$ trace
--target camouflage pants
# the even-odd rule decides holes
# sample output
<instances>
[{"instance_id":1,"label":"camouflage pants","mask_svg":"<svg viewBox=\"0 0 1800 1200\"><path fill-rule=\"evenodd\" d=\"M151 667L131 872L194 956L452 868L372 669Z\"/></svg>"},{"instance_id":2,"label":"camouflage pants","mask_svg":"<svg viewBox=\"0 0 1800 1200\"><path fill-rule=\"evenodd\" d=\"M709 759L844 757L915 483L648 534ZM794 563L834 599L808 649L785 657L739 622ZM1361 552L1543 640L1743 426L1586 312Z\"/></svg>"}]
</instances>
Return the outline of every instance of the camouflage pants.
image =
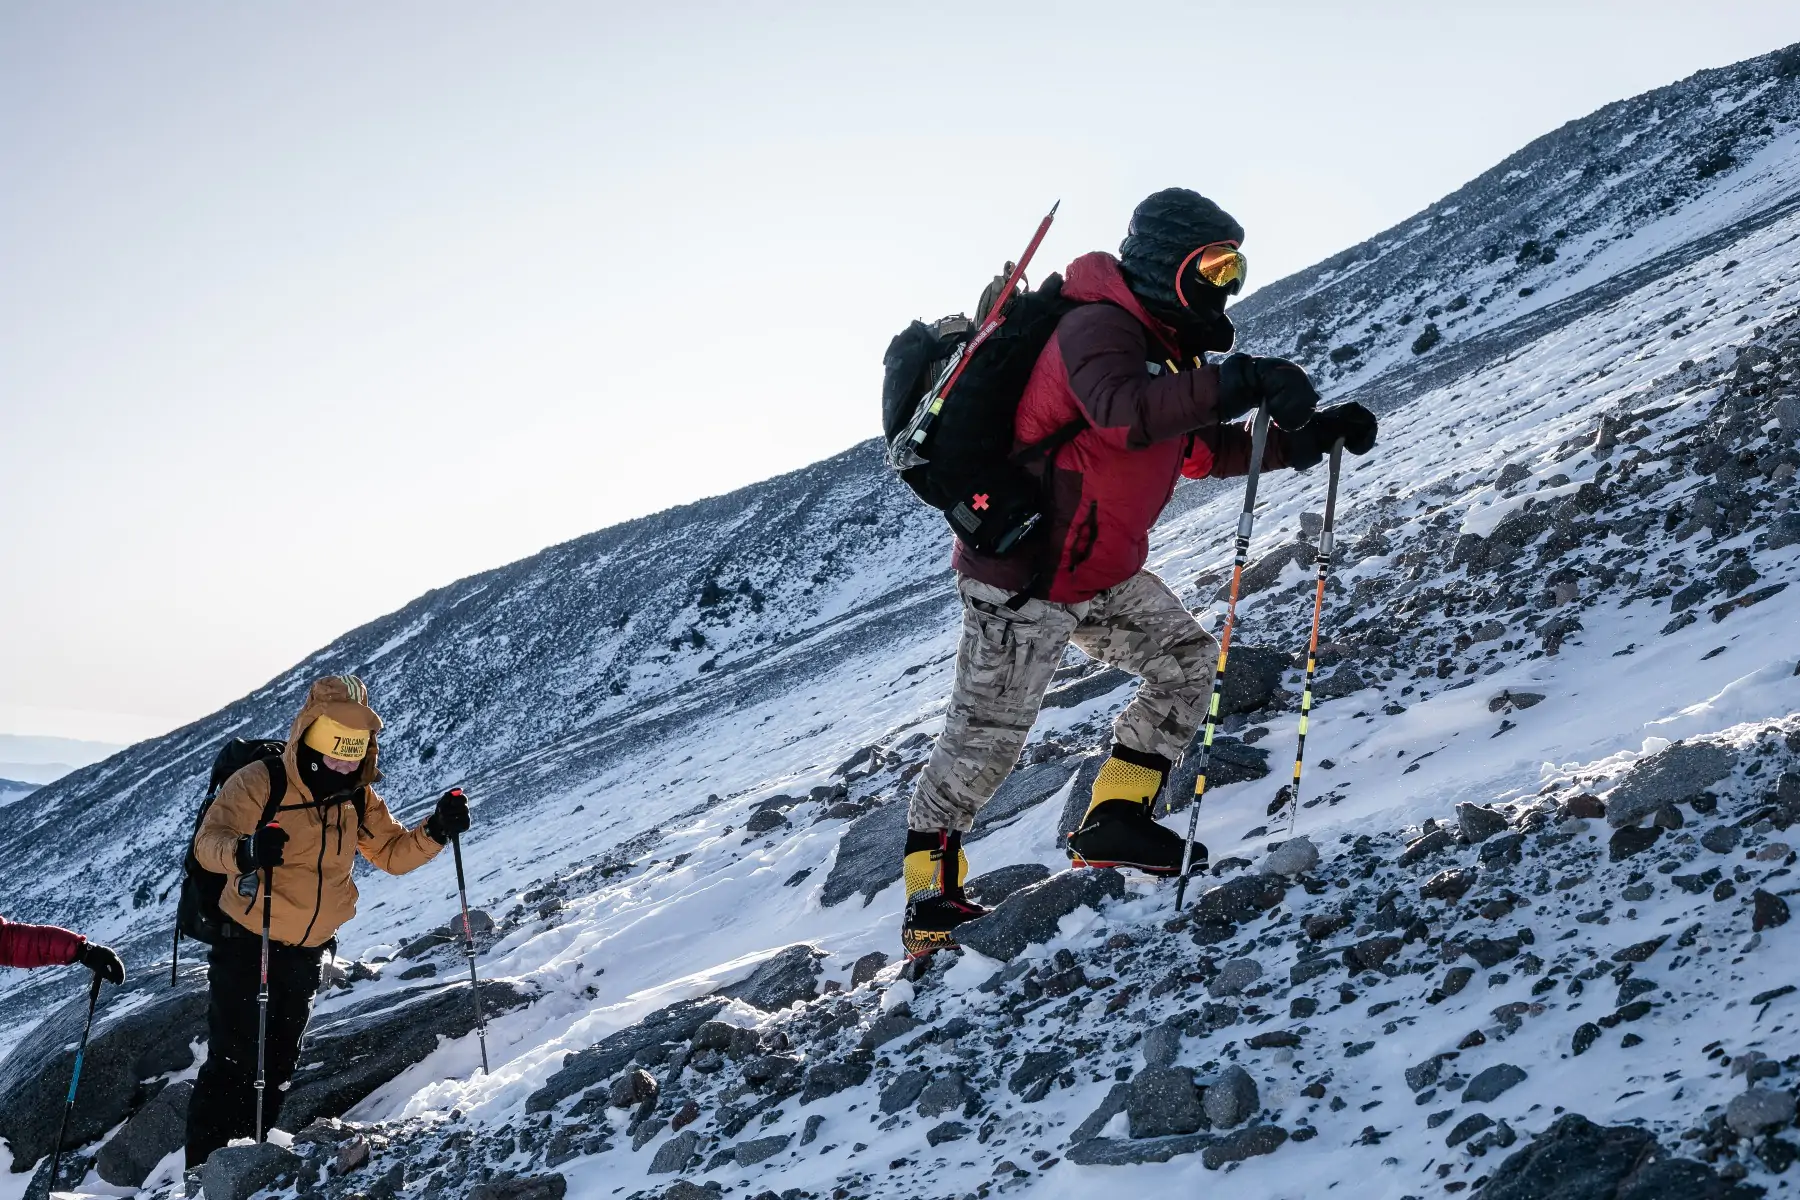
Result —
<instances>
[{"instance_id":1,"label":"camouflage pants","mask_svg":"<svg viewBox=\"0 0 1800 1200\"><path fill-rule=\"evenodd\" d=\"M1016 611L1007 609L1007 591L959 576L963 623L954 689L942 733L918 781L908 815L911 830L969 829L975 816L1009 774L1027 738L1048 685L1070 641L1090 657L1139 676L1142 681L1132 701L1114 722L1115 743L1173 760L1180 759L1204 715L1217 649L1214 642L1161 579L1146 570L1089 601L1071 606L1032 599Z\"/></svg>"}]
</instances>

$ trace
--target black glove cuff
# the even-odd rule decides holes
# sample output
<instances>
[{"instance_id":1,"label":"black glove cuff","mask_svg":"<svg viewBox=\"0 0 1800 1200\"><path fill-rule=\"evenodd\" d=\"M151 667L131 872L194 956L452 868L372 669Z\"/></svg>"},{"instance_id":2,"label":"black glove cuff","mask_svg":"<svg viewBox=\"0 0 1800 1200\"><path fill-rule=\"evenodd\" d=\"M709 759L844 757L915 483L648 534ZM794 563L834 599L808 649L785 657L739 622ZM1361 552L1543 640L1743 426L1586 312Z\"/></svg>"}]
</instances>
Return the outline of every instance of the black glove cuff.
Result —
<instances>
[{"instance_id":1,"label":"black glove cuff","mask_svg":"<svg viewBox=\"0 0 1800 1200\"><path fill-rule=\"evenodd\" d=\"M425 822L424 828L425 834L441 846L448 844L450 838L444 831L435 811Z\"/></svg>"},{"instance_id":2,"label":"black glove cuff","mask_svg":"<svg viewBox=\"0 0 1800 1200\"><path fill-rule=\"evenodd\" d=\"M256 864L254 850L254 838L247 836L238 838L235 856L236 862L241 872L250 873L256 869Z\"/></svg>"}]
</instances>

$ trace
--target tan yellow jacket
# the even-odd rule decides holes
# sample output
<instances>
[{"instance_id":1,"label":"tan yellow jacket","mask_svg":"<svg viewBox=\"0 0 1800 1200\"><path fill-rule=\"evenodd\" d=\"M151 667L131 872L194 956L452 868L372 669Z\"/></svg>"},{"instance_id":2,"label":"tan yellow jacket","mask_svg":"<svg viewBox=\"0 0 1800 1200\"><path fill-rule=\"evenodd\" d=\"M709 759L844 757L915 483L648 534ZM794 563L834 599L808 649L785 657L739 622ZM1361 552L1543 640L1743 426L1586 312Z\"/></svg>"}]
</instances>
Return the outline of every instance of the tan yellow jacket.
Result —
<instances>
[{"instance_id":1,"label":"tan yellow jacket","mask_svg":"<svg viewBox=\"0 0 1800 1200\"><path fill-rule=\"evenodd\" d=\"M443 848L420 827L409 831L397 821L368 784L378 781L376 737L372 736L367 757L355 775L332 777L344 790L320 804L301 777L295 752L307 727L322 714L353 728L379 731L380 719L368 706L352 699L351 686L338 676L316 681L292 726L282 762L288 784L276 819L289 836L282 865L275 868L271 915L271 938L286 945L323 946L355 913L358 893L351 876L357 853L390 874L404 874L432 860ZM227 878L220 902L222 913L247 930L260 934L263 898L260 873L254 897L246 899L238 890L241 875L235 858L239 839L253 833L269 797L269 773L260 761L237 772L224 784L196 834L193 850L200 865ZM357 787L365 787L367 799L360 828L352 799Z\"/></svg>"}]
</instances>

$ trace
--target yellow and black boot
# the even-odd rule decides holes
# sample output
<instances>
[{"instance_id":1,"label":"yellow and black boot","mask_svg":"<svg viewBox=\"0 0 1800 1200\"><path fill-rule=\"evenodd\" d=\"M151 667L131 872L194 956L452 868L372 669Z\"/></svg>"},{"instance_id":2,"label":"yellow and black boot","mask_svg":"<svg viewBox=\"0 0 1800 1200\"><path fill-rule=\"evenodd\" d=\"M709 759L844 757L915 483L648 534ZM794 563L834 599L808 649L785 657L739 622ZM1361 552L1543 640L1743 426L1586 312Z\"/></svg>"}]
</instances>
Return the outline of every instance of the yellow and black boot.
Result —
<instances>
[{"instance_id":1,"label":"yellow and black boot","mask_svg":"<svg viewBox=\"0 0 1800 1200\"><path fill-rule=\"evenodd\" d=\"M1156 876L1180 874L1185 839L1155 820L1155 802L1172 769L1172 762L1160 756L1116 745L1094 781L1090 804L1079 828L1069 836L1068 854L1075 866L1132 868ZM1195 841L1189 870L1204 869L1207 862L1207 847Z\"/></svg>"},{"instance_id":2,"label":"yellow and black boot","mask_svg":"<svg viewBox=\"0 0 1800 1200\"><path fill-rule=\"evenodd\" d=\"M943 829L908 832L904 860L904 879L907 901L902 930L903 947L909 959L916 959L955 944L951 932L959 925L986 914L989 910L968 900L961 889L968 870L958 831Z\"/></svg>"}]
</instances>

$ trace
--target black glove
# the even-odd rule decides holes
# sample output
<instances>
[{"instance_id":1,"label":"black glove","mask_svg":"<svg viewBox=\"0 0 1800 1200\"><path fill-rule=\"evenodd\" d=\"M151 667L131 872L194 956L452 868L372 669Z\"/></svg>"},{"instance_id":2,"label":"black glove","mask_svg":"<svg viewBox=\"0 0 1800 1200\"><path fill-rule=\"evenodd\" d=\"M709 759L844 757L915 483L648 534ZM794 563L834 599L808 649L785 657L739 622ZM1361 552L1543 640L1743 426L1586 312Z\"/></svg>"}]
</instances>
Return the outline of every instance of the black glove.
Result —
<instances>
[{"instance_id":1,"label":"black glove","mask_svg":"<svg viewBox=\"0 0 1800 1200\"><path fill-rule=\"evenodd\" d=\"M1318 404L1318 394L1303 369L1285 360L1234 354L1227 357L1219 366L1218 416L1221 423L1238 420L1266 400L1272 420L1279 427L1290 432L1306 425Z\"/></svg>"},{"instance_id":2,"label":"black glove","mask_svg":"<svg viewBox=\"0 0 1800 1200\"><path fill-rule=\"evenodd\" d=\"M87 967L103 979L116 985L122 985L125 979L124 964L115 951L106 946L84 941L76 953L76 961Z\"/></svg>"},{"instance_id":3,"label":"black glove","mask_svg":"<svg viewBox=\"0 0 1800 1200\"><path fill-rule=\"evenodd\" d=\"M1346 450L1357 455L1366 454L1375 444L1377 433L1377 419L1370 411L1359 403L1351 402L1319 410L1308 424L1296 431L1284 431L1287 463L1294 469L1307 470L1321 461L1337 440L1343 439Z\"/></svg>"},{"instance_id":4,"label":"black glove","mask_svg":"<svg viewBox=\"0 0 1800 1200\"><path fill-rule=\"evenodd\" d=\"M253 835L239 838L236 857L240 871L246 874L281 865L284 860L284 847L290 836L277 823L271 822L262 827Z\"/></svg>"},{"instance_id":5,"label":"black glove","mask_svg":"<svg viewBox=\"0 0 1800 1200\"><path fill-rule=\"evenodd\" d=\"M459 787L446 792L439 800L435 810L425 823L425 830L428 836L440 844L447 844L452 836L468 831L471 825L467 799Z\"/></svg>"}]
</instances>

